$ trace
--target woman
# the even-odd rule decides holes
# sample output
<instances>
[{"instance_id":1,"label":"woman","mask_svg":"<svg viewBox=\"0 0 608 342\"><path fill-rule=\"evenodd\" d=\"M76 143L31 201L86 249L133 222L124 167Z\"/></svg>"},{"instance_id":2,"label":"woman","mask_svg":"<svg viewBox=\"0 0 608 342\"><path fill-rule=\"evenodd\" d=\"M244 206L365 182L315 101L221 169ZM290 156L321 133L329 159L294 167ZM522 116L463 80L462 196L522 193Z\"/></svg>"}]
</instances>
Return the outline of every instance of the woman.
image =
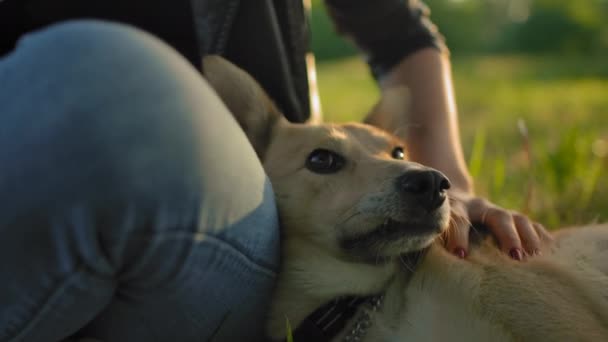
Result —
<instances>
[{"instance_id":1,"label":"woman","mask_svg":"<svg viewBox=\"0 0 608 342\"><path fill-rule=\"evenodd\" d=\"M261 82L291 121L305 121L310 115L306 74L307 31L302 4L297 1L186 0L167 2L155 0L113 0L81 2L77 0L35 1L5 0L0 3L0 151L0 281L0 341L52 341L81 335L109 341L151 341L251 340L263 337L263 320L278 264L278 225L271 187L248 141L199 72L202 54L221 54L247 70ZM383 92L397 85L409 86L414 101L407 121L418 123L399 130L400 117L372 117L369 122L393 131L401 131L411 143L410 158L442 170L452 180L456 219L446 246L461 258L466 256L469 221L487 224L499 240L502 249L516 259L538 252L538 242L545 230L522 215L505 210L475 196L462 154L447 53L423 6L416 1L379 1L327 0L327 5L340 31L351 36L366 56Z\"/></svg>"}]
</instances>

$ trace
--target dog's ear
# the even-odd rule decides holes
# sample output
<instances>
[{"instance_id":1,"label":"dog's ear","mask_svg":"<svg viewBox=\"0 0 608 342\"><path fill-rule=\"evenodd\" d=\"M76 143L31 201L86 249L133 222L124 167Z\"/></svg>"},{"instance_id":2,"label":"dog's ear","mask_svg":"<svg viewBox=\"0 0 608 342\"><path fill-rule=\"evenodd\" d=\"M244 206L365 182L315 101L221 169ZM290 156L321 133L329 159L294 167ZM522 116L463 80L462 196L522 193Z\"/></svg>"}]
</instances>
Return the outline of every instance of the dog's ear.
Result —
<instances>
[{"instance_id":1,"label":"dog's ear","mask_svg":"<svg viewBox=\"0 0 608 342\"><path fill-rule=\"evenodd\" d=\"M286 120L259 84L246 72L220 56L208 55L203 58L203 65L204 75L214 89L245 132L261 161L271 139L273 129L277 123Z\"/></svg>"}]
</instances>

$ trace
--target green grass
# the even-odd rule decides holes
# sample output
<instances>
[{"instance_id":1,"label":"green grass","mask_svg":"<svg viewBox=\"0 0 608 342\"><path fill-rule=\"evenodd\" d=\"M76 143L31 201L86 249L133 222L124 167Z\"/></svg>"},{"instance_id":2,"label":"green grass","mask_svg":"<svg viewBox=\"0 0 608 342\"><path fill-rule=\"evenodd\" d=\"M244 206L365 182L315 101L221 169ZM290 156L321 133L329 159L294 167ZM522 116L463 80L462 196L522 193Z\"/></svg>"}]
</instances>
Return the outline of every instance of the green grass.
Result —
<instances>
[{"instance_id":1,"label":"green grass","mask_svg":"<svg viewBox=\"0 0 608 342\"><path fill-rule=\"evenodd\" d=\"M608 64L606 58L501 56L487 57L454 58L454 79L457 96L463 145L478 193L505 207L525 212L550 228L569 225L608 220L608 99ZM364 64L356 58L320 63L318 71L325 121L343 122L360 120L378 98L378 92ZM528 135L523 135L520 126L524 124Z\"/></svg>"}]
</instances>

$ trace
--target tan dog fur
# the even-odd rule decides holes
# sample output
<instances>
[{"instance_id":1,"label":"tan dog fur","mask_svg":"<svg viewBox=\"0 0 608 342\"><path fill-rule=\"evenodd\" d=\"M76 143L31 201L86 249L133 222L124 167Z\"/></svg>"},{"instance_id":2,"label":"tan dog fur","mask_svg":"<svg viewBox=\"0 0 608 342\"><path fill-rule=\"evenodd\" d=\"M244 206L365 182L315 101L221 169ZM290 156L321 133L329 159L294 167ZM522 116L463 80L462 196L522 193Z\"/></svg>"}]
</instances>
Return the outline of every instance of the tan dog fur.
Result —
<instances>
[{"instance_id":1,"label":"tan dog fur","mask_svg":"<svg viewBox=\"0 0 608 342\"><path fill-rule=\"evenodd\" d=\"M204 64L207 78L248 135L274 187L282 228L283 261L269 319L268 334L278 340L285 338L285 317L296 328L307 315L323 304L339 296L385 293L384 307L372 315L373 323L364 341L608 341L608 226L602 225L560 231L552 242L545 242L544 255L521 262L513 261L499 252L490 241L475 246L466 260L455 258L441 246L439 237L448 224L450 204L446 201L435 213L423 219L438 224L442 229L376 245L369 252L376 260L360 259L343 250L337 242L341 237L373 230L385 217L413 222L417 220L393 193L392 180L404 171L425 168L413 162L392 159L391 148L404 145L398 139L371 126L360 124L332 125L310 125L289 123L281 115L258 84L244 72L219 57L205 57ZM305 169L304 161L310 152L319 147L335 150L347 158L348 165L337 174L317 175ZM428 249L413 273L409 271L401 258L402 254L423 249ZM397 92L394 98L377 106L376 110L393 110L405 94ZM349 327L334 339L340 341Z\"/></svg>"}]
</instances>

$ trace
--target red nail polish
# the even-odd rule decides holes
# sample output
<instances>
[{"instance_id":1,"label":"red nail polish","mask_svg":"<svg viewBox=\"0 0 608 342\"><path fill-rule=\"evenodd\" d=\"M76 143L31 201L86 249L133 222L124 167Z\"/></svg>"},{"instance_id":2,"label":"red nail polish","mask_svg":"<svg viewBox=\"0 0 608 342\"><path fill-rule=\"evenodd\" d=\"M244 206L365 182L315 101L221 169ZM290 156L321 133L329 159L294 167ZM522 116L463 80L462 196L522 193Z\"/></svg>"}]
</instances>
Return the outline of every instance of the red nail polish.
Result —
<instances>
[{"instance_id":1,"label":"red nail polish","mask_svg":"<svg viewBox=\"0 0 608 342\"><path fill-rule=\"evenodd\" d=\"M512 248L509 252L510 256L515 260L520 261L523 259L523 255L520 249L518 248Z\"/></svg>"},{"instance_id":2,"label":"red nail polish","mask_svg":"<svg viewBox=\"0 0 608 342\"><path fill-rule=\"evenodd\" d=\"M459 247L454 249L453 253L460 258L463 259L465 258L467 254L464 248Z\"/></svg>"}]
</instances>

